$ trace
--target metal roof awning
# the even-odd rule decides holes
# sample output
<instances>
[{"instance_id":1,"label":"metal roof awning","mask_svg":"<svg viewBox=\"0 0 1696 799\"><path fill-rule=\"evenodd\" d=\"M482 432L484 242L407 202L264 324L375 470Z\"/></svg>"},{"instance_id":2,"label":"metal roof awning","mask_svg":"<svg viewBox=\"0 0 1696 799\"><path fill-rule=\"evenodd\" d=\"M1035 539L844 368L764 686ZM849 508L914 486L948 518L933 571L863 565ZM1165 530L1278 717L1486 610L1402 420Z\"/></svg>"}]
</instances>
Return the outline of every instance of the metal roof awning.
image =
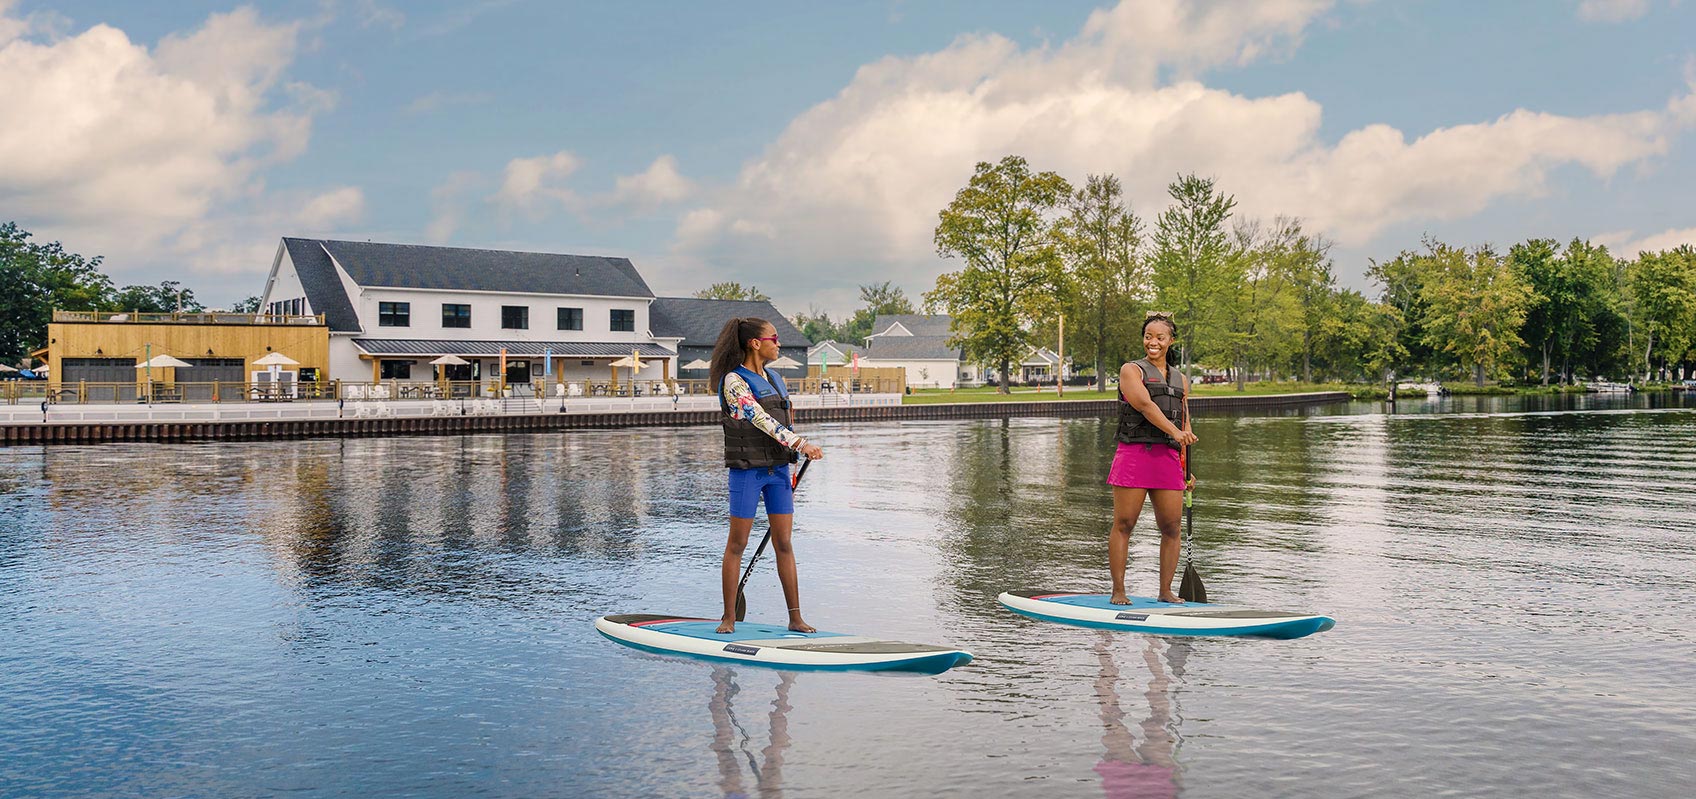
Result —
<instances>
[{"instance_id":1,"label":"metal roof awning","mask_svg":"<svg viewBox=\"0 0 1696 799\"><path fill-rule=\"evenodd\" d=\"M353 338L353 342L364 354L380 356L406 356L429 357L452 355L464 357L499 357L503 347L509 357L542 357L547 350L556 358L609 358L628 357L634 350L640 357L653 359L676 358L676 353L657 344L639 343L565 341L502 341L424 340L380 338Z\"/></svg>"}]
</instances>

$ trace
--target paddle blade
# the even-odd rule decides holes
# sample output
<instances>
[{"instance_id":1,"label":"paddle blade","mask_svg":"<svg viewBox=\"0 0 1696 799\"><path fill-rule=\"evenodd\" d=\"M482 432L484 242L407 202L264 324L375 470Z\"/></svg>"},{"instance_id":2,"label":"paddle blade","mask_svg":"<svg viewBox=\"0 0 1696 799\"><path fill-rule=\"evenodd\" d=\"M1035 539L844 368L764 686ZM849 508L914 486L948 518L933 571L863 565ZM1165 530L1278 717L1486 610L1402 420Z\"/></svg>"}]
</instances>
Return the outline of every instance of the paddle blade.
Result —
<instances>
[{"instance_id":1,"label":"paddle blade","mask_svg":"<svg viewBox=\"0 0 1696 799\"><path fill-rule=\"evenodd\" d=\"M739 622L745 620L747 606L745 594L739 590L738 593L735 606L735 619Z\"/></svg>"},{"instance_id":2,"label":"paddle blade","mask_svg":"<svg viewBox=\"0 0 1696 799\"><path fill-rule=\"evenodd\" d=\"M1205 586L1192 564L1186 564L1179 588L1179 597L1186 602L1206 603L1208 601Z\"/></svg>"}]
</instances>

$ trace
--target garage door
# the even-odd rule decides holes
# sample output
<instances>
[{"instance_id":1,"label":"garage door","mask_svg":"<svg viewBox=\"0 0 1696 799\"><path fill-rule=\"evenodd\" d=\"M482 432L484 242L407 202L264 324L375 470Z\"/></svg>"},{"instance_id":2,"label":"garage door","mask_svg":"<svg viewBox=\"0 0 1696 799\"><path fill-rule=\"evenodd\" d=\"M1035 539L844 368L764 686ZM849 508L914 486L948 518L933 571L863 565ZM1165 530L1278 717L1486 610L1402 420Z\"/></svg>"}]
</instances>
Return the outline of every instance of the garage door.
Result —
<instances>
[{"instance_id":1,"label":"garage door","mask_svg":"<svg viewBox=\"0 0 1696 799\"><path fill-rule=\"evenodd\" d=\"M191 367L177 370L177 379L183 390L184 401L210 401L213 396L213 382L220 383L219 394L224 401L237 401L243 398L241 383L245 380L245 360L238 358L185 358Z\"/></svg>"},{"instance_id":2,"label":"garage door","mask_svg":"<svg viewBox=\"0 0 1696 799\"><path fill-rule=\"evenodd\" d=\"M133 401L136 397L136 360L124 358L63 358L61 366L60 382L64 389L82 391L81 400L92 402ZM65 397L66 401L76 401L77 397Z\"/></svg>"}]
</instances>

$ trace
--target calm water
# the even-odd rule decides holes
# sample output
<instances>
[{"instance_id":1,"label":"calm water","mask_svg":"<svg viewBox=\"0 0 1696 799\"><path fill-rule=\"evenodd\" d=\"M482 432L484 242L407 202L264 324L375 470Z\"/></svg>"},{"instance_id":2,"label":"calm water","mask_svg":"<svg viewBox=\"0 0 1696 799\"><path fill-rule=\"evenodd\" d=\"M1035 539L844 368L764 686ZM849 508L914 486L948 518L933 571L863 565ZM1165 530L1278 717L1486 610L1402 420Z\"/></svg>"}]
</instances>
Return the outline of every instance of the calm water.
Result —
<instances>
[{"instance_id":1,"label":"calm water","mask_svg":"<svg viewBox=\"0 0 1696 799\"><path fill-rule=\"evenodd\" d=\"M1337 629L1299 641L1157 638L1046 625L999 610L993 596L1008 587L1104 588L1110 421L1046 419L825 426L815 435L828 452L798 496L797 539L808 619L824 628L969 647L979 660L938 678L782 672L646 656L598 638L590 622L608 611L716 615L724 488L716 428L539 435L0 449L0 795L11 796L903 796L1676 796L1696 781L1696 411L1666 399L1405 402L1395 416L1365 404L1284 415L1198 419L1197 561L1215 600L1327 612ZM768 555L750 590L750 618L781 619L783 605ZM1153 590L1154 540L1146 518L1133 548L1133 591Z\"/></svg>"}]
</instances>

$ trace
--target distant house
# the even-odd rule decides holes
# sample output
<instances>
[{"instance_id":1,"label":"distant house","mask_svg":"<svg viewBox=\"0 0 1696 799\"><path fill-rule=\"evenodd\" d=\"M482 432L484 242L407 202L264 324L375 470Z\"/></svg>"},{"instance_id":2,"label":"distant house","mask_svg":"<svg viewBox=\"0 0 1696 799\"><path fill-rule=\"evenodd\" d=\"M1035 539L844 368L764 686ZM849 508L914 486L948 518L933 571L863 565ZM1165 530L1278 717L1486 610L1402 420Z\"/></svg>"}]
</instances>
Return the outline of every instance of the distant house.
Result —
<instances>
[{"instance_id":1,"label":"distant house","mask_svg":"<svg viewBox=\"0 0 1696 799\"><path fill-rule=\"evenodd\" d=\"M838 366L850 364L854 355L858 355L861 359L867 358L867 351L865 347L848 344L832 340L828 340L821 342L815 343L808 352L808 365L813 366L824 364Z\"/></svg>"},{"instance_id":2,"label":"distant house","mask_svg":"<svg viewBox=\"0 0 1696 799\"><path fill-rule=\"evenodd\" d=\"M719 333L728 320L739 317L761 317L773 325L780 340L780 353L801 365L793 368L776 370L787 379L804 378L810 343L803 334L768 301L749 301L664 297L655 299L650 307L653 331L657 337L673 341L680 366L699 360L709 362ZM679 369L679 379L708 379L708 369Z\"/></svg>"},{"instance_id":3,"label":"distant house","mask_svg":"<svg viewBox=\"0 0 1696 799\"><path fill-rule=\"evenodd\" d=\"M862 363L878 367L898 367L905 370L907 385L918 387L953 388L959 385L975 384L981 371L966 363L961 350L948 345L951 319L948 315L903 314L899 315L879 315L874 321L873 332L867 339L867 346Z\"/></svg>"}]
</instances>

